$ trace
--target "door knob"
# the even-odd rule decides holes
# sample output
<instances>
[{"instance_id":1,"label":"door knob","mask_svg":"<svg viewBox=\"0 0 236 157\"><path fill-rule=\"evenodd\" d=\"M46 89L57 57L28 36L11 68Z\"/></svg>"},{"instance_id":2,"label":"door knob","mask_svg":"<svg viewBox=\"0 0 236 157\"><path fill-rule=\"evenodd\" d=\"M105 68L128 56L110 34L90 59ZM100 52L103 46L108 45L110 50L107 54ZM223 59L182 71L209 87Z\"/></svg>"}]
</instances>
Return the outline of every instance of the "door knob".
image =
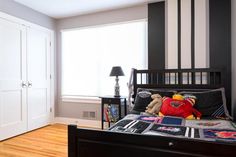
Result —
<instances>
[{"instance_id":1,"label":"door knob","mask_svg":"<svg viewBox=\"0 0 236 157\"><path fill-rule=\"evenodd\" d=\"M27 86L28 85L24 82L21 83L22 88L26 88Z\"/></svg>"},{"instance_id":2,"label":"door knob","mask_svg":"<svg viewBox=\"0 0 236 157\"><path fill-rule=\"evenodd\" d=\"M29 88L32 87L32 82L28 81L28 86Z\"/></svg>"}]
</instances>

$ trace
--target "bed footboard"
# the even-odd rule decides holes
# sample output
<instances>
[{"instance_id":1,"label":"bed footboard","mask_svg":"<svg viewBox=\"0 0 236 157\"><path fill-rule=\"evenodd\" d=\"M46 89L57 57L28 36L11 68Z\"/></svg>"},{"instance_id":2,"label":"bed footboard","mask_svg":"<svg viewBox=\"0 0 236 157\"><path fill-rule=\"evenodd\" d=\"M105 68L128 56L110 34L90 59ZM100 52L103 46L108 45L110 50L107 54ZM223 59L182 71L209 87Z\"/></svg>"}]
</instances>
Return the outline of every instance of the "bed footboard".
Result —
<instances>
[{"instance_id":1,"label":"bed footboard","mask_svg":"<svg viewBox=\"0 0 236 157\"><path fill-rule=\"evenodd\" d=\"M180 157L215 157L226 156L228 157L235 156L236 145L231 143L225 143L202 141L198 140L177 138L170 137L156 136L135 134L131 134L119 133L106 131L83 129L78 128L74 125L68 125L68 157L131 157L129 156L141 157L145 156L152 157L157 156Z\"/></svg>"}]
</instances>

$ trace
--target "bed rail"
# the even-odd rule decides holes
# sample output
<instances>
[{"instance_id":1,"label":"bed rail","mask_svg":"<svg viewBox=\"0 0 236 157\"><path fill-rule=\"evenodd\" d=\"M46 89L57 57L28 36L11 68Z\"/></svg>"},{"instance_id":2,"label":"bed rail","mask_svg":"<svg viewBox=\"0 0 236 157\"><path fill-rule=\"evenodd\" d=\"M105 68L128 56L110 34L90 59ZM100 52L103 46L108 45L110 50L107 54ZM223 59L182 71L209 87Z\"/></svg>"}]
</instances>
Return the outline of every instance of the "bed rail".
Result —
<instances>
[{"instance_id":1,"label":"bed rail","mask_svg":"<svg viewBox=\"0 0 236 157\"><path fill-rule=\"evenodd\" d=\"M222 75L223 71L219 69L215 69L203 68L201 69L176 69L154 70L140 70L134 69L133 79L134 89L134 93L133 97L135 98L137 89L140 88L158 88L191 89L212 89L222 87L224 81Z\"/></svg>"},{"instance_id":2,"label":"bed rail","mask_svg":"<svg viewBox=\"0 0 236 157\"><path fill-rule=\"evenodd\" d=\"M143 135L137 134L121 133L101 130L81 129L74 125L68 125L68 157L128 157L132 156L139 157L146 157L144 156L153 157L192 157L231 157L235 156L235 151L236 145L232 143L226 143L206 141L197 140L188 138L189 139L174 137L161 136Z\"/></svg>"}]
</instances>

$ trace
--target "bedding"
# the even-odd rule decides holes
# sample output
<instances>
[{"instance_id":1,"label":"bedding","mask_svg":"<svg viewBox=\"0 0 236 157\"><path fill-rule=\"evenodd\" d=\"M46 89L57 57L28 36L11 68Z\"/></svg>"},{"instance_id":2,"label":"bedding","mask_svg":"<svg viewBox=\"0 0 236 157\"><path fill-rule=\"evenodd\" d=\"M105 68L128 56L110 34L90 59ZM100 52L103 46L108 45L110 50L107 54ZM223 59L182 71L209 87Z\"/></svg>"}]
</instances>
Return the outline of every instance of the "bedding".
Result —
<instances>
[{"instance_id":1,"label":"bedding","mask_svg":"<svg viewBox=\"0 0 236 157\"><path fill-rule=\"evenodd\" d=\"M145 111L147 106L152 100L151 95L154 94L159 94L163 97L164 96L168 96L170 97L178 91L173 90L159 89L150 89L142 88L138 88L137 90L137 94L135 99L134 106L132 110L133 114L134 113L144 112Z\"/></svg>"},{"instance_id":2,"label":"bedding","mask_svg":"<svg viewBox=\"0 0 236 157\"><path fill-rule=\"evenodd\" d=\"M187 120L183 118L178 117L166 116L162 117L156 116L129 114L109 128L108 130L113 132L134 133L148 135L171 136L181 138L189 138L201 140L213 141L232 142L236 142L236 130L235 125L232 121L224 120Z\"/></svg>"},{"instance_id":3,"label":"bedding","mask_svg":"<svg viewBox=\"0 0 236 157\"><path fill-rule=\"evenodd\" d=\"M183 138L190 138L203 140L218 141L227 141L236 142L236 128L234 123L230 121L231 118L227 110L226 103L225 93L224 88L220 88L211 90L194 89L190 90L187 89L183 90L179 89L175 90L169 89L152 89L138 88L134 103L134 106L131 112L136 114L130 114L125 117L109 129L111 131L117 132L136 133L150 135L171 136ZM182 118L183 116L174 117L178 115L170 114L166 116L153 116L149 114L145 113L145 109L152 100L151 96L154 94L159 94L165 98L162 103L162 107L165 99L170 99L176 93L181 95L185 98L194 98L194 102L193 109L197 111L202 116L200 120L190 120ZM181 113L185 111L180 108ZM176 105L172 107L177 109Z\"/></svg>"},{"instance_id":4,"label":"bedding","mask_svg":"<svg viewBox=\"0 0 236 157\"><path fill-rule=\"evenodd\" d=\"M224 88L220 88L218 89L211 90L205 91L182 91L178 93L185 95L186 94L190 95L194 95L197 98L194 107L202 113L202 117L205 118L220 118L218 117L232 119L228 112L226 104L225 92Z\"/></svg>"},{"instance_id":5,"label":"bedding","mask_svg":"<svg viewBox=\"0 0 236 157\"><path fill-rule=\"evenodd\" d=\"M221 88L210 90L195 89L189 90L184 90L178 89L180 90L162 89L152 89L138 88L136 98L135 96L134 106L131 112L131 113L138 114L142 112L145 112L145 110L148 105L152 100L151 96L154 94L159 94L163 97L171 98L173 95L177 93L182 95L186 97L195 97L195 103L193 107L193 110L198 111L196 117L197 115L197 117L201 115L201 119L217 119L215 118L222 119L228 119L232 120L232 118L229 114L228 110L227 109L225 92L224 88ZM170 115L173 116L177 116L175 115Z\"/></svg>"}]
</instances>

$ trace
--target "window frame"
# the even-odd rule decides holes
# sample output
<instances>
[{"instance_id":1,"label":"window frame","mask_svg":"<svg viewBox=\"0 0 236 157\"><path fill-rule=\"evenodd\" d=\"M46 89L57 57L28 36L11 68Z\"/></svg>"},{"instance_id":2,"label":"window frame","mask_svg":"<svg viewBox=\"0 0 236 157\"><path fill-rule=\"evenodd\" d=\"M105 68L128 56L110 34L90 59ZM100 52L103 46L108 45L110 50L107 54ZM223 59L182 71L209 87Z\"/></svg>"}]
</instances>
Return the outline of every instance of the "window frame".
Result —
<instances>
[{"instance_id":1,"label":"window frame","mask_svg":"<svg viewBox=\"0 0 236 157\"><path fill-rule=\"evenodd\" d=\"M62 52L63 48L63 44L62 33L68 31L73 31L78 30L91 28L95 28L109 26L123 24L138 22L145 22L146 34L146 44L145 42L146 50L145 63L145 67L148 67L148 19L146 18L142 18L144 19L133 20L118 22L109 23L103 24L93 25L77 27L76 28L62 29L60 31L60 35L61 39L60 44L61 47L60 48L61 52L60 57L60 82L59 89L60 97L62 102L76 102L81 103L94 104L101 103L100 98L97 96L90 96L72 95L63 95L62 92L62 81L63 73L62 66L63 54ZM125 75L129 75L130 77L130 73Z\"/></svg>"}]
</instances>

